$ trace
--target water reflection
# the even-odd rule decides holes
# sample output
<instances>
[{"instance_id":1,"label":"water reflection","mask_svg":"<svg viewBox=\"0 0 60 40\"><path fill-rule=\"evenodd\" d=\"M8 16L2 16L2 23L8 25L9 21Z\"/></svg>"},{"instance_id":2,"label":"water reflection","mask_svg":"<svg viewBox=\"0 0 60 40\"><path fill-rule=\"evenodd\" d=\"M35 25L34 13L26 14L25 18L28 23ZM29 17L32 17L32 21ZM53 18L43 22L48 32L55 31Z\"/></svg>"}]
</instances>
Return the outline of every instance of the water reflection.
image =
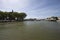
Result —
<instances>
[{"instance_id":1,"label":"water reflection","mask_svg":"<svg viewBox=\"0 0 60 40\"><path fill-rule=\"evenodd\" d=\"M60 23L59 22L55 22L43 21L26 21L24 22L16 22L6 23L0 24L0 40L59 40L60 38Z\"/></svg>"}]
</instances>

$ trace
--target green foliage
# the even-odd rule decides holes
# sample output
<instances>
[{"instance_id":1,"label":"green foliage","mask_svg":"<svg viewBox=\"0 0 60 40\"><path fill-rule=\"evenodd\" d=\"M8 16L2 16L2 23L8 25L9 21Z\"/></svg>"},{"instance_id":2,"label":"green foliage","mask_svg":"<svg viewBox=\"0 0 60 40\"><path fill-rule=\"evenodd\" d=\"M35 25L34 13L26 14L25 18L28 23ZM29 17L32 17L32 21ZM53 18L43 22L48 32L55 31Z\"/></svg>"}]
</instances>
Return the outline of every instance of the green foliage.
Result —
<instances>
[{"instance_id":1,"label":"green foliage","mask_svg":"<svg viewBox=\"0 0 60 40\"><path fill-rule=\"evenodd\" d=\"M58 20L58 17L56 17L52 16L53 19Z\"/></svg>"},{"instance_id":2,"label":"green foliage","mask_svg":"<svg viewBox=\"0 0 60 40\"><path fill-rule=\"evenodd\" d=\"M26 13L22 12L21 13L15 12L4 12L0 11L0 20L5 20L6 18L6 21L8 16L8 20L15 20L16 17L18 19L16 20L23 21L26 16L27 16Z\"/></svg>"}]
</instances>

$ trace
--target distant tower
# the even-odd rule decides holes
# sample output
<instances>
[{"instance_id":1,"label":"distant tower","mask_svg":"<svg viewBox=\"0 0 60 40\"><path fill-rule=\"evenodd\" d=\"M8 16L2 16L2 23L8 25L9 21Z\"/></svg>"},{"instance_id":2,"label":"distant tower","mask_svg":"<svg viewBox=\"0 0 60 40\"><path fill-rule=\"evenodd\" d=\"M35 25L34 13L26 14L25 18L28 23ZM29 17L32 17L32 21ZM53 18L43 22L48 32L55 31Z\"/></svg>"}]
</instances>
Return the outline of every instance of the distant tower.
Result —
<instances>
[{"instance_id":1,"label":"distant tower","mask_svg":"<svg viewBox=\"0 0 60 40\"><path fill-rule=\"evenodd\" d=\"M14 12L12 9L12 14Z\"/></svg>"}]
</instances>

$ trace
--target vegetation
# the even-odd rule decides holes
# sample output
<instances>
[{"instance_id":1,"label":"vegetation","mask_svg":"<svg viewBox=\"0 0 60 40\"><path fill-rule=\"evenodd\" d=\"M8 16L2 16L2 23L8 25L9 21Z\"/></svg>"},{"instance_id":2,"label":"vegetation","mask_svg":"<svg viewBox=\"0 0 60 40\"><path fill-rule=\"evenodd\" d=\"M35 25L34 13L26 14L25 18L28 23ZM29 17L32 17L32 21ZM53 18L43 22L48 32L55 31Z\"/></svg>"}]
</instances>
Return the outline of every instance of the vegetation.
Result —
<instances>
[{"instance_id":1,"label":"vegetation","mask_svg":"<svg viewBox=\"0 0 60 40\"><path fill-rule=\"evenodd\" d=\"M50 17L56 20L58 20L58 17L51 16L53 17Z\"/></svg>"},{"instance_id":2,"label":"vegetation","mask_svg":"<svg viewBox=\"0 0 60 40\"><path fill-rule=\"evenodd\" d=\"M23 21L26 16L27 16L26 13L22 12L21 13L15 12L14 13L12 9L12 12L6 12L0 11L0 20L7 20L11 21L14 20L19 21Z\"/></svg>"}]
</instances>

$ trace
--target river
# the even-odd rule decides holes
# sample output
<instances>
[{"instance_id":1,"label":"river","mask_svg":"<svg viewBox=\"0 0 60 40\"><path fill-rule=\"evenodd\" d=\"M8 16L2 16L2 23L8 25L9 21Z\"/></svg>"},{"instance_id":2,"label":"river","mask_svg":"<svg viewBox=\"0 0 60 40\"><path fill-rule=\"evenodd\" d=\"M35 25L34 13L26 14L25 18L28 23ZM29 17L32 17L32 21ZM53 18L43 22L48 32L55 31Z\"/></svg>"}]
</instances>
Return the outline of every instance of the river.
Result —
<instances>
[{"instance_id":1,"label":"river","mask_svg":"<svg viewBox=\"0 0 60 40\"><path fill-rule=\"evenodd\" d=\"M56 22L46 21L26 21L24 22L12 22L4 23L0 23L0 40L60 40L60 22Z\"/></svg>"}]
</instances>

